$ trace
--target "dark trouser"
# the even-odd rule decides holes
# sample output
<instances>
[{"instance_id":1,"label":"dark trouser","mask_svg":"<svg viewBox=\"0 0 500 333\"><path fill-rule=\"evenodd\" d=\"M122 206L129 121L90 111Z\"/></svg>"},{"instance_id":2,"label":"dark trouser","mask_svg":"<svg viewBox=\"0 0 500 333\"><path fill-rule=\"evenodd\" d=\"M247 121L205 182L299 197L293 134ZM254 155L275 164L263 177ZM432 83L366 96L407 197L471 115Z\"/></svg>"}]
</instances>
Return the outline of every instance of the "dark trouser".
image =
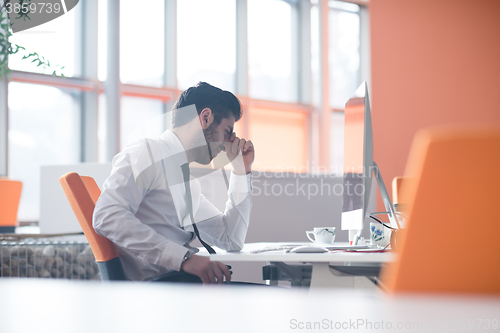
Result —
<instances>
[{"instance_id":1,"label":"dark trouser","mask_svg":"<svg viewBox=\"0 0 500 333\"><path fill-rule=\"evenodd\" d=\"M184 272L180 271L174 271L159 276L153 279L152 282L169 282L190 283L202 283L202 280L198 276ZM267 286L269 285L255 283L245 282L231 281L228 285L244 285ZM225 281L224 284L228 284Z\"/></svg>"},{"instance_id":2,"label":"dark trouser","mask_svg":"<svg viewBox=\"0 0 500 333\"><path fill-rule=\"evenodd\" d=\"M202 283L202 281L198 276L184 272L180 271L174 271L158 276L153 279L152 278L152 282L174 282L195 283Z\"/></svg>"}]
</instances>

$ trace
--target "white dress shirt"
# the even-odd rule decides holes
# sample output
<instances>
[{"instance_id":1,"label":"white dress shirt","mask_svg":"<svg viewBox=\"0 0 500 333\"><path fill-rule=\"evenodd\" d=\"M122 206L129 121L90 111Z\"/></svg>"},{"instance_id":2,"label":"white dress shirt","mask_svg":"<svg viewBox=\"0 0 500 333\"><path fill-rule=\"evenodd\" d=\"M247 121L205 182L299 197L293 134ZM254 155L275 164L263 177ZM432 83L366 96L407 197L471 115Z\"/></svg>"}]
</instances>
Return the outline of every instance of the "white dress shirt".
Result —
<instances>
[{"instance_id":1,"label":"white dress shirt","mask_svg":"<svg viewBox=\"0 0 500 333\"><path fill-rule=\"evenodd\" d=\"M195 238L185 199L186 194L181 167L187 160L184 148L175 134L168 129L159 138L141 140L130 145L113 159L111 174L103 186L103 190L94 210L93 223L95 231L115 243L127 280L148 280L172 270L180 270L183 258L188 250L197 251L188 244ZM194 218L202 239L206 242L228 251L239 251L243 246L248 227L251 208L251 175L238 176L232 172L229 183L228 200L223 214L202 195L199 181L195 179L190 181Z\"/></svg>"}]
</instances>

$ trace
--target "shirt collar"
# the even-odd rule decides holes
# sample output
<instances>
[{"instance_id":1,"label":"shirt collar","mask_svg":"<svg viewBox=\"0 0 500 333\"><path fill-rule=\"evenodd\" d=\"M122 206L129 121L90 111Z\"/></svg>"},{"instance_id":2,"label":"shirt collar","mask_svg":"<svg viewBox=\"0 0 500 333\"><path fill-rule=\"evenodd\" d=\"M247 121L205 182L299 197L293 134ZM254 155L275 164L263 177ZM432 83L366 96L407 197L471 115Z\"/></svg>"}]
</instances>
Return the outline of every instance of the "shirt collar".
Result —
<instances>
[{"instance_id":1,"label":"shirt collar","mask_svg":"<svg viewBox=\"0 0 500 333\"><path fill-rule=\"evenodd\" d=\"M186 152L181 142L177 136L174 132L170 130L166 130L161 136L160 134L160 139L167 144L168 148L167 158L171 159L173 164L179 166L183 164L188 163Z\"/></svg>"}]
</instances>

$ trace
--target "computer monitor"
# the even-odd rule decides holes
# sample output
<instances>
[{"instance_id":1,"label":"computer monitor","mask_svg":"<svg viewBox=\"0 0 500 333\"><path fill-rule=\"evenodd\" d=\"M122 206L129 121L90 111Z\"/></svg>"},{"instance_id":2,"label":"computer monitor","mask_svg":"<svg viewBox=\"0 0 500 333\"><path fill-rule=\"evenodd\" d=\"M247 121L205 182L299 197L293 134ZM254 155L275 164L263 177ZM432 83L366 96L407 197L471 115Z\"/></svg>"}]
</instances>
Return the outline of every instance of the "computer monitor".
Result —
<instances>
[{"instance_id":1,"label":"computer monitor","mask_svg":"<svg viewBox=\"0 0 500 333\"><path fill-rule=\"evenodd\" d=\"M376 179L392 227L398 228L398 224L393 207L377 165L373 160L373 139L370 106L367 85L364 81L345 105L344 148L343 175L343 196L341 230L349 230L349 241L356 244L364 225L365 220L372 212L367 212L373 175Z\"/></svg>"}]
</instances>

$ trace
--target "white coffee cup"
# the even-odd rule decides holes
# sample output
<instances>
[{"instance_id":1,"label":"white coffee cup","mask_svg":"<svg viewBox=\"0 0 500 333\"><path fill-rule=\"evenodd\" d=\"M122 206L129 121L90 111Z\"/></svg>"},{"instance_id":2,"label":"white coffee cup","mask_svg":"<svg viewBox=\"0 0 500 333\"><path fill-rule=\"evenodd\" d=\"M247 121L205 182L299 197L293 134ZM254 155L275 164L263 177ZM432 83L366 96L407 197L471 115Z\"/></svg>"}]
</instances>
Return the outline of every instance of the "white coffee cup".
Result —
<instances>
[{"instance_id":1,"label":"white coffee cup","mask_svg":"<svg viewBox=\"0 0 500 333\"><path fill-rule=\"evenodd\" d=\"M370 244L375 245L386 246L390 241L390 233L391 235L390 229L377 222L371 222L370 225Z\"/></svg>"},{"instance_id":2,"label":"white coffee cup","mask_svg":"<svg viewBox=\"0 0 500 333\"><path fill-rule=\"evenodd\" d=\"M325 244L331 244L334 242L335 238L335 227L316 227L315 226L314 231L306 231L306 235L311 242ZM314 238L311 237L313 236Z\"/></svg>"}]
</instances>

